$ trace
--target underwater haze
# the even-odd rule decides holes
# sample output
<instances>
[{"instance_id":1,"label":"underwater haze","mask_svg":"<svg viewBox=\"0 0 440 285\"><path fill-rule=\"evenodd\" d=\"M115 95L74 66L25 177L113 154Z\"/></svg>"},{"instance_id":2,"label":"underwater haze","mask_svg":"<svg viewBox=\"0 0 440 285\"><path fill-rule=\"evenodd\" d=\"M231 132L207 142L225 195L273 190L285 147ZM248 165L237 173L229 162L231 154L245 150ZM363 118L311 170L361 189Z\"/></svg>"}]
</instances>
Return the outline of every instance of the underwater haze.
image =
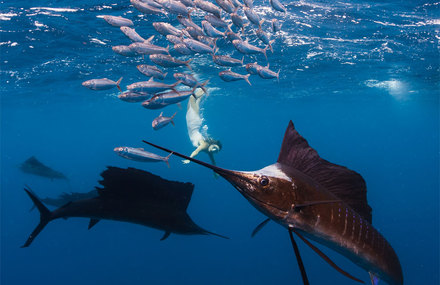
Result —
<instances>
[{"instance_id":1,"label":"underwater haze","mask_svg":"<svg viewBox=\"0 0 440 285\"><path fill-rule=\"evenodd\" d=\"M266 218L224 179L214 177L213 172L194 163L184 164L180 158L171 155L169 169L165 163L146 163L127 160L114 153L113 148L120 146L140 147L163 156L168 155L141 142L147 140L189 155L194 149L188 136L185 118L186 102L156 110L148 110L139 103L128 103L119 99L117 88L99 91L87 89L81 82L95 78L122 79L121 89L134 82L149 80L135 68L140 64L153 64L147 56L125 57L112 51L112 46L131 44L130 40L116 27L109 25L100 15L122 16L133 21L135 30L145 38L155 34L154 43L164 47L170 43L152 27L152 23L162 21L180 27L175 15L142 15L127 0L113 1L12 0L0 2L1 182L1 218L0 281L2 285L39 284L303 284L287 230L272 221L251 239L252 230ZM207 86L209 93L201 103L204 131L221 141L222 149L215 157L218 166L238 170L256 170L276 162L287 123L292 120L297 130L324 159L358 172L366 180L368 204L372 207L373 225L391 244L400 260L405 284L440 284L439 241L440 236L439 187L440 1L283 1L288 12L273 11L268 1L254 0L254 9L265 22L261 25L274 38L273 51L267 50L267 61L263 54L245 55L244 64L256 62L279 73L279 80L250 75L250 85L244 81L224 82L217 73L225 69L215 64L209 54L179 56L172 50L172 55L184 60L194 58L190 65L200 82L210 79ZM60 219L49 223L29 248L20 248L39 221L38 210L30 211L32 202L23 190L26 184L40 197L56 197L65 192L87 192L93 190L106 166L131 167L149 171L166 179L194 183L195 187L188 212L196 224L212 232L229 237L229 240L210 235L172 235L162 242L163 231L134 224L104 220L88 231L88 218ZM300 240L299 246L311 284L357 284L333 269ZM19 166L32 155L51 168L64 174L69 180L51 179L22 172ZM317 244L340 267L369 284L368 273L338 253ZM154 131L150 123L162 112L168 117L176 112L174 124ZM243 55L221 38L218 42L219 52L241 59ZM173 72L191 72L186 66L168 69L169 75L163 82L174 83ZM244 32L250 43L262 47L249 25ZM281 31L273 33L270 28L272 18L281 22ZM198 25L205 13L198 10L190 14ZM233 67L233 71L246 75L245 67ZM209 162L209 156L201 152L196 158Z\"/></svg>"}]
</instances>

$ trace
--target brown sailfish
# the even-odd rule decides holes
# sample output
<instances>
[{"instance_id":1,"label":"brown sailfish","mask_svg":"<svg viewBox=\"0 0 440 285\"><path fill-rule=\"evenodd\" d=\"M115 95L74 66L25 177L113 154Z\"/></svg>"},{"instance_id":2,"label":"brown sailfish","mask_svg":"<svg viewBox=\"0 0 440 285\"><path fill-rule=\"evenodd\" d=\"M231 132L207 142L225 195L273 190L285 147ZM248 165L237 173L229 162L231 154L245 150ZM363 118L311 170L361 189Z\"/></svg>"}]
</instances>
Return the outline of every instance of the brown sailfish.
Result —
<instances>
[{"instance_id":1,"label":"brown sailfish","mask_svg":"<svg viewBox=\"0 0 440 285\"><path fill-rule=\"evenodd\" d=\"M40 222L22 247L28 247L50 221L61 218L79 217L90 218L89 229L102 219L113 220L134 223L158 229L165 232L161 240L165 239L172 233L190 235L197 234L222 236L208 231L195 224L186 211L192 196L194 184L166 180L148 172L133 168L123 169L115 167L108 167L101 175L103 180L99 181L100 187L96 187L99 196L92 198L73 201L53 211L49 210L29 189L24 189L40 212Z\"/></svg>"},{"instance_id":2,"label":"brown sailfish","mask_svg":"<svg viewBox=\"0 0 440 285\"><path fill-rule=\"evenodd\" d=\"M323 159L317 153L295 129L293 123L290 121L283 140L281 149L277 162L257 171L236 171L220 168L145 141L144 142L158 148L212 169L228 181L256 208L270 219L287 228L293 245L304 284L310 284L296 243L293 237L293 232L333 267L344 275L356 281L363 283L363 281L350 275L335 264L309 240L316 242L332 249L343 255L362 268L369 272L372 284L378 284L379 278L393 285L403 285L403 275L399 260L394 250L386 240L372 225L372 210L366 200L366 184L361 175L345 167L334 164ZM258 231L268 221L264 221L254 232Z\"/></svg>"}]
</instances>

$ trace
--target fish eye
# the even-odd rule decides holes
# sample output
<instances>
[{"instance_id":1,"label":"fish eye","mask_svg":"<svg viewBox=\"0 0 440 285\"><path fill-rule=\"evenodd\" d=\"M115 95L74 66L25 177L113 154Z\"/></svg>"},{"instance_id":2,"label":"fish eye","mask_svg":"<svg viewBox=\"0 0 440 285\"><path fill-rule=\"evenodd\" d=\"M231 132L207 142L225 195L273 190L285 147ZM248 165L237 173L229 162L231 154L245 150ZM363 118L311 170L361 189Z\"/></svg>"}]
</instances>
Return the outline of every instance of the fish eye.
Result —
<instances>
[{"instance_id":1,"label":"fish eye","mask_svg":"<svg viewBox=\"0 0 440 285\"><path fill-rule=\"evenodd\" d=\"M260 185L264 187L268 185L269 183L269 178L265 176L261 176L259 180Z\"/></svg>"}]
</instances>

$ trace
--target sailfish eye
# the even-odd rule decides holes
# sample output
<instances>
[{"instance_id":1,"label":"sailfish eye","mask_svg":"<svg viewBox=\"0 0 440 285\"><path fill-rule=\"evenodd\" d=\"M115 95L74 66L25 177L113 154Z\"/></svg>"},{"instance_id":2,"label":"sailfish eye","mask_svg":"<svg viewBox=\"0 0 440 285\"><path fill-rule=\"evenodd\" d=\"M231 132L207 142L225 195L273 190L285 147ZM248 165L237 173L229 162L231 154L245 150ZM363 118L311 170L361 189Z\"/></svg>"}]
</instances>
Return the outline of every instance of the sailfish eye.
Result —
<instances>
[{"instance_id":1,"label":"sailfish eye","mask_svg":"<svg viewBox=\"0 0 440 285\"><path fill-rule=\"evenodd\" d=\"M269 178L265 176L261 176L259 180L260 185L264 187L268 185L269 183Z\"/></svg>"}]
</instances>

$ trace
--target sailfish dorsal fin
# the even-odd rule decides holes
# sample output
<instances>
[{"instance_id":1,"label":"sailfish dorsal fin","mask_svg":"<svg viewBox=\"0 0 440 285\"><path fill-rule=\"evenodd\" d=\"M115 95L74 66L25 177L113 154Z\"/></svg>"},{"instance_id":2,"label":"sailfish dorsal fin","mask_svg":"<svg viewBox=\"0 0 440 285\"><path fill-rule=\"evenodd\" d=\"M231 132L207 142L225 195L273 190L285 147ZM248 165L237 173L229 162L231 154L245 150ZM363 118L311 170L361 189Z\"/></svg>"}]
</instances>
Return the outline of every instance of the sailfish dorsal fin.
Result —
<instances>
[{"instance_id":1,"label":"sailfish dorsal fin","mask_svg":"<svg viewBox=\"0 0 440 285\"><path fill-rule=\"evenodd\" d=\"M372 208L367 204L366 193L366 184L361 175L343 166L337 165L322 159L319 155L296 130L291 120L290 121L284 136L280 153L278 159L278 163L291 167L305 174L317 182L346 203L359 214L371 223L372 219Z\"/></svg>"}]
</instances>

